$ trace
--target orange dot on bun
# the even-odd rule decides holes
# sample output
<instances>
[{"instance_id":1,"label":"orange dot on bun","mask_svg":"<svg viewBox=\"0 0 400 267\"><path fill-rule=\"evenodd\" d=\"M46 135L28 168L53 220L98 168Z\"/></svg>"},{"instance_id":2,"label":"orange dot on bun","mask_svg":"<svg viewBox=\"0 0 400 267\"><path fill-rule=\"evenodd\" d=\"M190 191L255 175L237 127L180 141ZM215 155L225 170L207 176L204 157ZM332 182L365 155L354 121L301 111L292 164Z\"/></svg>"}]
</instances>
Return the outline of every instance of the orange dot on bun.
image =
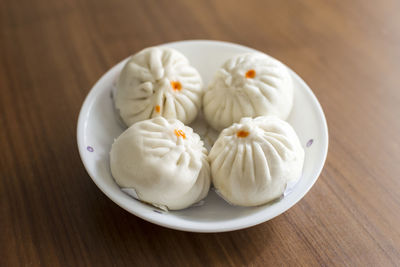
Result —
<instances>
[{"instance_id":1,"label":"orange dot on bun","mask_svg":"<svg viewBox=\"0 0 400 267\"><path fill-rule=\"evenodd\" d=\"M236 135L238 136L236 137L243 138L244 138L248 136L249 134L249 132L243 130L239 130L241 131L238 131Z\"/></svg>"},{"instance_id":2,"label":"orange dot on bun","mask_svg":"<svg viewBox=\"0 0 400 267\"><path fill-rule=\"evenodd\" d=\"M248 78L254 78L256 74L255 70L251 69L252 70L248 70L245 75L247 79Z\"/></svg>"},{"instance_id":3,"label":"orange dot on bun","mask_svg":"<svg viewBox=\"0 0 400 267\"><path fill-rule=\"evenodd\" d=\"M184 140L186 137L185 133L181 130L179 130L175 129L174 131L175 135L179 138L180 137L182 137Z\"/></svg>"},{"instance_id":4,"label":"orange dot on bun","mask_svg":"<svg viewBox=\"0 0 400 267\"><path fill-rule=\"evenodd\" d=\"M170 83L173 90L176 91L180 91L182 88L182 86L180 82L178 81L171 81Z\"/></svg>"}]
</instances>

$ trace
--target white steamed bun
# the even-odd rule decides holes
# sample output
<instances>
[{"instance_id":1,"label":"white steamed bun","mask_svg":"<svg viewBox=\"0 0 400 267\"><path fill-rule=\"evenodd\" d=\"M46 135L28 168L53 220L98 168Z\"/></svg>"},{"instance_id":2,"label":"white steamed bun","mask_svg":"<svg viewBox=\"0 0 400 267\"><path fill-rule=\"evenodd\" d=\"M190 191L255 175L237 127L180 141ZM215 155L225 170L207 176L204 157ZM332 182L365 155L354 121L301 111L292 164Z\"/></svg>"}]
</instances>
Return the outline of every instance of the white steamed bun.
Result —
<instances>
[{"instance_id":1,"label":"white steamed bun","mask_svg":"<svg viewBox=\"0 0 400 267\"><path fill-rule=\"evenodd\" d=\"M209 153L209 158L211 166L212 181L217 191L225 200L234 205L247 206L255 206L263 204L280 197L284 192L288 181L293 181L300 178L302 172L304 157L304 152L297 135L292 127L286 122L274 116L261 116L254 119L250 118L245 118L241 119L240 123L236 123L227 129L223 130Z\"/></svg>"},{"instance_id":2,"label":"white steamed bun","mask_svg":"<svg viewBox=\"0 0 400 267\"><path fill-rule=\"evenodd\" d=\"M265 54L258 52L236 55L228 60L216 73L205 93L203 99L203 108L206 120L215 130L221 130L231 125L235 122L239 122L242 117L255 117L265 115L275 115L282 119L286 119L290 113L293 103L293 87L291 77L286 67L279 61Z\"/></svg>"},{"instance_id":3,"label":"white steamed bun","mask_svg":"<svg viewBox=\"0 0 400 267\"><path fill-rule=\"evenodd\" d=\"M117 138L112 146L110 154L110 162L112 175L119 186L124 189L132 189L136 192L138 199L164 209L175 210L186 208L206 197L210 186L210 168L207 159L207 152L199 136L181 122L175 119L166 120L163 116L135 123Z\"/></svg>"},{"instance_id":4,"label":"white steamed bun","mask_svg":"<svg viewBox=\"0 0 400 267\"><path fill-rule=\"evenodd\" d=\"M188 59L181 53L174 49L163 47L151 47L143 50L132 56L125 65L119 77L114 99L116 108L125 124L129 126L136 122L159 116L162 116L168 119L178 119L187 125L195 119L201 106L201 101L203 93L202 84L202 80L197 70L189 64Z\"/></svg>"}]
</instances>

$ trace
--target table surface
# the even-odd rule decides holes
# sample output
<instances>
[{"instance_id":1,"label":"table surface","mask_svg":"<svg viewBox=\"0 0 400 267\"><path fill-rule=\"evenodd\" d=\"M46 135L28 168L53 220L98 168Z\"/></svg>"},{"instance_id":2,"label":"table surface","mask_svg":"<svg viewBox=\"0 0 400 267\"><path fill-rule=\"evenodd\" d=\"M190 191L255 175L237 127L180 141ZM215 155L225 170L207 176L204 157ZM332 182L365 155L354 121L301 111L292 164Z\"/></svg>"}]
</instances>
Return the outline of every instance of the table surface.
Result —
<instances>
[{"instance_id":1,"label":"table surface","mask_svg":"<svg viewBox=\"0 0 400 267\"><path fill-rule=\"evenodd\" d=\"M202 266L215 265L241 266L316 265L372 265L387 266L400 264L400 15L400 2L394 0L308 1L172 1L73 0L69 1L31 0L3 1L0 7L0 266L31 265L153 266L170 265ZM92 182L81 163L76 144L76 123L81 104L93 84L111 67L125 57L145 47L184 39L216 39L242 44L265 52L283 61L298 73L313 89L326 114L330 135L330 146L326 164L316 184L300 202L283 214L269 221L248 229L218 234L203 234L175 231L151 224L130 214L113 203Z\"/></svg>"}]
</instances>

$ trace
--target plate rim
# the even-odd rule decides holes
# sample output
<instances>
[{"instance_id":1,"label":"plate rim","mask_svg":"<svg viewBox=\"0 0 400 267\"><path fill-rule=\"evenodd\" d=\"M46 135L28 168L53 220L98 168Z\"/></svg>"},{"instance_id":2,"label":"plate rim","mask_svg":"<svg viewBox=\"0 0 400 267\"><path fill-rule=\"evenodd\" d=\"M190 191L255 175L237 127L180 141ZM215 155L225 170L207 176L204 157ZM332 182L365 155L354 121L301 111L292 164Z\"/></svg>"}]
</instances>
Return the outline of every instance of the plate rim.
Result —
<instances>
[{"instance_id":1,"label":"plate rim","mask_svg":"<svg viewBox=\"0 0 400 267\"><path fill-rule=\"evenodd\" d=\"M246 216L245 218L252 217L256 217L246 223L237 222L232 225L227 225L223 226L223 223L207 222L198 223L197 227L192 225L197 223L189 222L192 226L188 225L170 224L138 212L133 208L118 200L117 197L110 193L103 187L87 165L84 153L86 153L84 146L84 142L85 122L93 99L99 89L95 90L99 85L125 61L128 57L120 61L105 72L93 85L86 96L83 102L79 113L76 132L78 149L81 160L85 168L91 179L96 185L110 200L130 213L142 219L155 224L172 229L191 232L204 232L211 233L232 231L246 228L254 226L275 218L297 204L309 191L318 179L325 164L328 152L329 142L329 133L326 118L321 105L311 89L299 75L286 65L293 76L300 82L315 105L322 121L321 127L322 133L321 138L323 158L318 167L313 170L313 177L304 189L290 202L282 209L269 216L258 216L260 212ZM250 47L234 43L222 41L200 39L198 40L187 40L170 42L153 46L171 46L185 44L194 45L198 44L202 45L206 44L213 45L226 46L251 51L262 52ZM211 228L206 226L211 224Z\"/></svg>"}]
</instances>

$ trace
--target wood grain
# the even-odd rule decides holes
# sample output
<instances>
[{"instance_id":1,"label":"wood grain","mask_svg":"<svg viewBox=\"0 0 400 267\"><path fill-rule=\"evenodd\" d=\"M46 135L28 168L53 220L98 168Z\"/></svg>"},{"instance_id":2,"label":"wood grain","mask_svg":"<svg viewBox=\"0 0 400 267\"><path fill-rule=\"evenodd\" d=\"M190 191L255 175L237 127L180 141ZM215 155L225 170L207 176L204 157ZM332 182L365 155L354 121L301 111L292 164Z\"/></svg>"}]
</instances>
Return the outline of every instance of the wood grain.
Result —
<instances>
[{"instance_id":1,"label":"wood grain","mask_svg":"<svg viewBox=\"0 0 400 267\"><path fill-rule=\"evenodd\" d=\"M0 0L0 266L280 266L284 265L391 266L400 265L400 86L399 78L400 60L400 2L394 0L310 1L227 1L183 1L63 0L59 1L41 0ZM125 57L147 46L183 39L218 39L243 44L266 52L288 64L309 84L320 101L326 114L330 133L330 149L325 167L318 181L305 198L287 212L268 222L245 230L218 234L194 234L166 229L146 222L122 210L101 193L88 176L80 160L76 146L76 122L80 107L90 88L104 72Z\"/></svg>"}]
</instances>

